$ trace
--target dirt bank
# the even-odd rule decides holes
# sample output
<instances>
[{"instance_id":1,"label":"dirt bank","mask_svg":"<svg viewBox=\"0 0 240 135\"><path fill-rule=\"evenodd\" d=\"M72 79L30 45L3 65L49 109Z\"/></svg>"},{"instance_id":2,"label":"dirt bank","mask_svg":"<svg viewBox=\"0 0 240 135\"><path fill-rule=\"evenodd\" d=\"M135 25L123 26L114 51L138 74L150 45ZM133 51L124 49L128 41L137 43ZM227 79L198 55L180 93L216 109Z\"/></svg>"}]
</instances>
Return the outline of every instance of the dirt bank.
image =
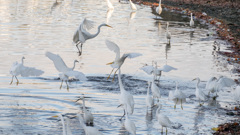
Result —
<instances>
[{"instance_id":1,"label":"dirt bank","mask_svg":"<svg viewBox=\"0 0 240 135\"><path fill-rule=\"evenodd\" d=\"M233 53L220 52L223 54L229 57L237 59L236 63L237 62L240 64L239 58L240 60L240 0L162 0L162 7L181 11L186 11L187 14L190 14L190 12L193 12L194 16L199 19L203 19L212 24L217 26L217 32L221 39L229 41L232 45L231 49L233 50ZM136 3L152 6L153 8L158 6L158 4L159 0L135 0Z\"/></svg>"}]
</instances>

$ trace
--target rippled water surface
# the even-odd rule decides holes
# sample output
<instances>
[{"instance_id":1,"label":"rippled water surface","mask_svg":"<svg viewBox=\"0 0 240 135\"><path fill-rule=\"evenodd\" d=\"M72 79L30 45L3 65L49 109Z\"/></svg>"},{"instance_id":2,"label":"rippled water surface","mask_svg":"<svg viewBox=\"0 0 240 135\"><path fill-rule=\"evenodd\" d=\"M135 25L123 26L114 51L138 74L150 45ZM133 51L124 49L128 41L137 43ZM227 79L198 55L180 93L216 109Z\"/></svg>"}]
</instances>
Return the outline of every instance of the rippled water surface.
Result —
<instances>
[{"instance_id":1,"label":"rippled water surface","mask_svg":"<svg viewBox=\"0 0 240 135\"><path fill-rule=\"evenodd\" d=\"M117 79L113 82L106 79L112 68L105 64L114 60L115 54L107 49L105 39L113 41L119 45L122 53L131 52L143 53L142 56L131 60L127 59L122 67L123 81L126 90L133 94L135 102L135 109L130 118L136 124L137 134L160 134L161 128L157 121L155 115L156 107L151 111L147 111L145 100L147 88L147 82L151 77L139 69L144 64L151 64L152 60L157 61L159 66L167 64L179 69L163 74L159 87L162 95L161 102L163 106L161 113L166 114L177 127L168 130L168 134L211 134L211 128L228 121L235 119L234 117L226 116L223 107L234 102L231 98L229 92L222 92L217 101L206 102L203 107L199 107L194 95L196 82L191 81L196 77L201 77L200 89L204 89L208 79L213 76L218 77L222 75L236 79L238 74L233 74L234 67L227 64L225 58L214 51L213 44L215 40L220 44L220 51L227 51L228 44L212 34L214 30L203 22L195 21L196 27L193 31L189 26L189 17L166 10L159 17L155 15L150 7L137 5L138 9L135 13L131 11L129 4L120 3L116 0L111 0L116 10L107 12L107 5L105 0L66 0L55 2L55 0L0 0L0 57L1 61L0 68L0 134L62 134L62 125L58 118L54 116L60 113L70 118L72 134L83 134L83 130L75 116L82 108L82 101L75 102L83 93L86 97L86 105L94 116L94 126L101 130L104 134L127 134L122 123L119 119L123 113L122 109L117 107L119 103L119 88ZM84 72L89 80L85 82L78 82L74 81L70 83L70 91L68 92L64 83L63 89L59 90L60 82L58 78L58 72L51 61L43 54L47 51L59 54L70 68L76 58L81 62L77 64L76 70ZM84 17L94 21L96 25L107 23L114 28L102 27L101 32L96 38L86 41L83 47L83 55L79 58L76 47L72 43L72 36ZM45 73L39 77L19 77L20 82L19 86L9 84L11 80L9 69L14 61L20 61L22 56L25 56L25 65L43 70ZM179 87L188 97L183 110L178 105L175 111L173 102L168 100L168 92L175 89L175 81L179 81ZM170 24L169 30L172 34L171 44L169 46L165 36L167 20ZM91 32L96 32L96 27ZM206 36L209 32L210 36Z\"/></svg>"}]
</instances>

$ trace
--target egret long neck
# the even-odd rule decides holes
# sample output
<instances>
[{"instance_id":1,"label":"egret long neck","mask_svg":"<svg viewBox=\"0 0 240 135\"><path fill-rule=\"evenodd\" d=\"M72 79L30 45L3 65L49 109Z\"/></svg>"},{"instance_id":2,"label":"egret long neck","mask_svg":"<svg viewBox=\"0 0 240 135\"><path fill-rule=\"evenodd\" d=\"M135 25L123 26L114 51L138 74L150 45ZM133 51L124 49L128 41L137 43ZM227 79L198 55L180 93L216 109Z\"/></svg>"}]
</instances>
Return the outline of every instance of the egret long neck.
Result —
<instances>
[{"instance_id":1,"label":"egret long neck","mask_svg":"<svg viewBox=\"0 0 240 135\"><path fill-rule=\"evenodd\" d=\"M24 62L24 58L22 58L21 62L22 60L22 65Z\"/></svg>"},{"instance_id":2,"label":"egret long neck","mask_svg":"<svg viewBox=\"0 0 240 135\"><path fill-rule=\"evenodd\" d=\"M159 0L159 7L161 7L161 0Z\"/></svg>"},{"instance_id":3,"label":"egret long neck","mask_svg":"<svg viewBox=\"0 0 240 135\"><path fill-rule=\"evenodd\" d=\"M191 14L191 19L193 22L192 12Z\"/></svg>"},{"instance_id":4,"label":"egret long neck","mask_svg":"<svg viewBox=\"0 0 240 135\"><path fill-rule=\"evenodd\" d=\"M106 25L102 24L98 26L98 30L96 34L94 34L92 38L96 37L100 32L100 28L103 26L104 26Z\"/></svg>"},{"instance_id":5,"label":"egret long neck","mask_svg":"<svg viewBox=\"0 0 240 135\"><path fill-rule=\"evenodd\" d=\"M199 86L200 80L198 77L197 81L198 81L196 85L196 88L200 87Z\"/></svg>"},{"instance_id":6,"label":"egret long neck","mask_svg":"<svg viewBox=\"0 0 240 135\"><path fill-rule=\"evenodd\" d=\"M72 70L74 70L76 62L75 60L72 68Z\"/></svg>"},{"instance_id":7,"label":"egret long neck","mask_svg":"<svg viewBox=\"0 0 240 135\"><path fill-rule=\"evenodd\" d=\"M121 78L121 70L119 68L118 78L120 89L121 92L125 90L124 89Z\"/></svg>"},{"instance_id":8,"label":"egret long neck","mask_svg":"<svg viewBox=\"0 0 240 135\"><path fill-rule=\"evenodd\" d=\"M66 133L66 129L64 119L62 115L61 114L59 115L62 123L63 129L63 135L68 135Z\"/></svg>"}]
</instances>

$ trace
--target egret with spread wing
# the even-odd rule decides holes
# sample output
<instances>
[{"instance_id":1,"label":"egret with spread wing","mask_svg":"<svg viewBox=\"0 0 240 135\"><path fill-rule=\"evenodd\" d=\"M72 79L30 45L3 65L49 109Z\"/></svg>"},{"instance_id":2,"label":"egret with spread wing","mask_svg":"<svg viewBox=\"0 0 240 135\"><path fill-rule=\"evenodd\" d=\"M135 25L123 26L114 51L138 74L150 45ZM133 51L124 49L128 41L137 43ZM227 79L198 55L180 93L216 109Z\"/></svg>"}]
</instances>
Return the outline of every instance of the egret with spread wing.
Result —
<instances>
[{"instance_id":1,"label":"egret with spread wing","mask_svg":"<svg viewBox=\"0 0 240 135\"><path fill-rule=\"evenodd\" d=\"M53 61L55 68L60 72L59 76L62 81L60 88L61 90L63 81L65 81L67 86L67 90L69 90L69 88L68 83L67 83L70 77L72 77L79 80L83 81L87 80L87 79L83 73L78 71L74 71L75 66L76 62L79 62L76 60L74 60L74 63L72 68L67 67L67 66L60 56L52 53L50 52L46 52L45 54L49 59Z\"/></svg>"},{"instance_id":2,"label":"egret with spread wing","mask_svg":"<svg viewBox=\"0 0 240 135\"><path fill-rule=\"evenodd\" d=\"M114 82L114 79L116 72L120 69L124 62L126 58L133 58L143 55L139 53L126 53L121 56L123 57L120 57L120 49L116 43L115 45L115 43L108 40L105 41L105 42L107 46L109 49L110 50L115 52L116 53L116 57L114 61L107 64L107 65L111 65L112 69L113 68L107 79L109 79L110 76L114 69L117 68L117 69L114 73L112 82L113 80Z\"/></svg>"},{"instance_id":3,"label":"egret with spread wing","mask_svg":"<svg viewBox=\"0 0 240 135\"><path fill-rule=\"evenodd\" d=\"M10 83L10 85L12 84L13 80L14 76L15 77L17 81L17 85L19 84L19 80L17 78L18 75L21 75L23 77L35 76L39 76L43 74L44 72L41 70L31 67L27 67L23 65L24 63L24 61L23 61L25 58L26 57L22 57L22 62L20 63L17 62L17 61L13 63L13 64L10 70L10 74L12 75L12 79Z\"/></svg>"},{"instance_id":4,"label":"egret with spread wing","mask_svg":"<svg viewBox=\"0 0 240 135\"><path fill-rule=\"evenodd\" d=\"M73 38L73 42L75 43L77 48L79 52L79 57L82 53L82 48L83 42L84 44L86 40L91 39L97 36L100 32L100 28L103 26L111 27L111 26L104 23L98 26L98 30L96 34L92 34L87 31L88 30L92 29L94 25L92 24L95 22L86 19L85 17L83 21L80 25L74 34ZM78 46L78 45L81 44L80 46L80 50Z\"/></svg>"}]
</instances>

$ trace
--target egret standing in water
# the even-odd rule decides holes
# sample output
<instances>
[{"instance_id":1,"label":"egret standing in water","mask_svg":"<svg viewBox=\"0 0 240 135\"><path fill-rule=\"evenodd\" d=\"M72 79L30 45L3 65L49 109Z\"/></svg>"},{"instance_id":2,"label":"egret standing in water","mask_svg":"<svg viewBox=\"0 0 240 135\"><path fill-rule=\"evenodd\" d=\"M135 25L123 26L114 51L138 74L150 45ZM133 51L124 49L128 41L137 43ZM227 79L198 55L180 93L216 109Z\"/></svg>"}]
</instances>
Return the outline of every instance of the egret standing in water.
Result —
<instances>
[{"instance_id":1,"label":"egret standing in water","mask_svg":"<svg viewBox=\"0 0 240 135\"><path fill-rule=\"evenodd\" d=\"M120 106L123 106L124 113L122 117L121 116L120 120L124 117L126 113L129 114L133 114L134 108L134 99L132 95L127 91L124 88L121 78L121 71L119 68L118 78L120 90L120 97L119 102L120 100Z\"/></svg>"},{"instance_id":2,"label":"egret standing in water","mask_svg":"<svg viewBox=\"0 0 240 135\"><path fill-rule=\"evenodd\" d=\"M83 113L84 121L85 123L89 125L92 124L93 124L94 117L93 117L92 113L88 110L87 110L85 106L85 103L84 94L82 98L83 103L83 107L84 115Z\"/></svg>"},{"instance_id":3,"label":"egret standing in water","mask_svg":"<svg viewBox=\"0 0 240 135\"><path fill-rule=\"evenodd\" d=\"M154 79L152 79L151 87L153 98L157 98L157 99L159 103L159 100L161 97L160 91L159 87L155 84Z\"/></svg>"},{"instance_id":4,"label":"egret standing in water","mask_svg":"<svg viewBox=\"0 0 240 135\"><path fill-rule=\"evenodd\" d=\"M19 80L17 78L18 75L21 75L23 77L35 76L39 76L43 74L44 72L42 70L36 69L32 67L27 67L23 65L24 63L24 61L22 61L26 58L24 57L22 57L22 59L21 63L18 63L17 61L13 63L13 64L10 70L10 74L12 75L12 79L10 83L10 85L12 84L13 80L14 76L15 77L17 81L17 85L19 84Z\"/></svg>"},{"instance_id":5,"label":"egret standing in water","mask_svg":"<svg viewBox=\"0 0 240 135\"><path fill-rule=\"evenodd\" d=\"M137 8L135 4L130 0L129 0L130 6L132 10L137 10Z\"/></svg>"},{"instance_id":6,"label":"egret standing in water","mask_svg":"<svg viewBox=\"0 0 240 135\"><path fill-rule=\"evenodd\" d=\"M136 127L134 123L134 122L129 119L128 112L126 115L126 118L124 122L125 129L131 134L134 135L136 135Z\"/></svg>"},{"instance_id":7,"label":"egret standing in water","mask_svg":"<svg viewBox=\"0 0 240 135\"><path fill-rule=\"evenodd\" d=\"M107 64L107 65L111 65L112 69L113 68L107 79L109 79L110 76L114 69L117 68L117 69L114 73L112 82L113 80L114 82L114 78L117 71L120 70L120 69L126 58L133 58L143 55L139 53L126 53L121 56L123 57L120 57L120 50L117 44L115 44L115 43L108 40L105 41L105 42L109 50L114 51L116 54L115 60L114 61Z\"/></svg>"},{"instance_id":8,"label":"egret standing in water","mask_svg":"<svg viewBox=\"0 0 240 135\"><path fill-rule=\"evenodd\" d=\"M162 106L159 102L158 107L158 109L156 111L156 115L158 122L162 127L162 129L161 133L163 133L163 127L165 127L166 129L166 135L167 135L167 127L168 128L172 127L172 123L169 119L168 117L161 113L160 112L160 111L162 107Z\"/></svg>"},{"instance_id":9,"label":"egret standing in water","mask_svg":"<svg viewBox=\"0 0 240 135\"><path fill-rule=\"evenodd\" d=\"M79 62L76 60L74 60L74 63L72 68L67 67L65 63L59 55L54 54L50 52L46 52L45 54L49 59L53 61L55 68L60 72L62 72L59 75L60 79L62 80L60 88L61 90L63 81L65 81L67 86L67 90L69 90L68 82L69 78L69 77L73 77L79 80L83 81L87 80L87 79L83 73L78 71L74 71L75 66L76 62Z\"/></svg>"},{"instance_id":10,"label":"egret standing in water","mask_svg":"<svg viewBox=\"0 0 240 135\"><path fill-rule=\"evenodd\" d=\"M161 0L159 0L159 5L156 9L157 14L160 15L162 13Z\"/></svg>"},{"instance_id":11,"label":"egret standing in water","mask_svg":"<svg viewBox=\"0 0 240 135\"><path fill-rule=\"evenodd\" d=\"M170 44L171 36L171 34L168 29L169 26L169 22L167 22L166 37L168 42L168 44Z\"/></svg>"},{"instance_id":12,"label":"egret standing in water","mask_svg":"<svg viewBox=\"0 0 240 135\"><path fill-rule=\"evenodd\" d=\"M58 114L58 117L60 117L63 128L63 135L72 135L72 133L70 127L70 122L69 118L66 118L66 124L65 126L64 116L63 118L62 114Z\"/></svg>"},{"instance_id":13,"label":"egret standing in water","mask_svg":"<svg viewBox=\"0 0 240 135\"><path fill-rule=\"evenodd\" d=\"M152 82L148 81L148 87L147 92L146 103L147 107L152 108L154 104L153 98L152 97L149 92L150 92L150 89L151 83Z\"/></svg>"},{"instance_id":14,"label":"egret standing in water","mask_svg":"<svg viewBox=\"0 0 240 135\"><path fill-rule=\"evenodd\" d=\"M201 102L200 104L201 101L205 101L207 98L207 97L202 90L199 89L200 78L196 77L198 78L192 79L194 80L192 81L197 80L196 90L195 93L196 97L199 102L199 105L202 106Z\"/></svg>"},{"instance_id":15,"label":"egret standing in water","mask_svg":"<svg viewBox=\"0 0 240 135\"><path fill-rule=\"evenodd\" d=\"M216 92L216 88L215 87L217 84L217 78L215 77L211 77L208 81L205 88L208 92L209 90L208 95L211 93L212 93Z\"/></svg>"},{"instance_id":16,"label":"egret standing in water","mask_svg":"<svg viewBox=\"0 0 240 135\"><path fill-rule=\"evenodd\" d=\"M182 104L186 102L186 96L183 92L178 89L178 82L176 82L176 90L174 92L170 91L169 94L169 99L173 101L174 101L175 105L174 104L174 109L176 109L176 105L179 104L181 104L181 108L183 111L183 107Z\"/></svg>"},{"instance_id":17,"label":"egret standing in water","mask_svg":"<svg viewBox=\"0 0 240 135\"><path fill-rule=\"evenodd\" d=\"M194 25L193 17L192 16L192 12L191 14L191 18L190 23L190 27L193 27Z\"/></svg>"},{"instance_id":18,"label":"egret standing in water","mask_svg":"<svg viewBox=\"0 0 240 135\"><path fill-rule=\"evenodd\" d=\"M79 57L82 53L82 48L83 42L84 44L86 40L91 39L97 36L100 32L100 28L103 26L111 27L111 26L104 23L98 26L98 30L96 34L92 34L87 31L88 30L92 29L93 27L93 21L87 20L85 17L82 23L81 23L79 27L74 34L73 38L73 42L75 43L77 48L79 52ZM80 50L78 46L78 45L81 44L80 46Z\"/></svg>"}]
</instances>

